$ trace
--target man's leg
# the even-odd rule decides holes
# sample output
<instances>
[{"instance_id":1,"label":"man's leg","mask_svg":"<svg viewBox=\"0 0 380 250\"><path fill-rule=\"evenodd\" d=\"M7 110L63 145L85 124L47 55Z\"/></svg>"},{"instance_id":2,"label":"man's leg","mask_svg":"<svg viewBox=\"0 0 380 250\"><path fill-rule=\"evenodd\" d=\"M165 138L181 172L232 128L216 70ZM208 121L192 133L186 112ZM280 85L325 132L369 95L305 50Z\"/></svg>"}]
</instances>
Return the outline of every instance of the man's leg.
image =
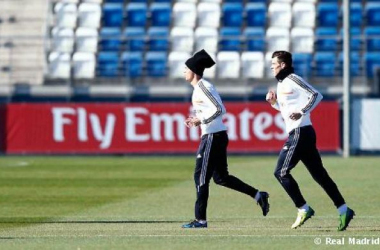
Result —
<instances>
[{"instance_id":1,"label":"man's leg","mask_svg":"<svg viewBox=\"0 0 380 250\"><path fill-rule=\"evenodd\" d=\"M209 183L212 175L211 172L213 171L208 165L208 160L212 145L212 135L206 135L201 138L201 142L196 155L196 164L194 174L194 178L196 190L195 214L195 219L189 223L183 225L182 228L203 228L207 227L207 206L209 194Z\"/></svg>"},{"instance_id":2,"label":"man's leg","mask_svg":"<svg viewBox=\"0 0 380 250\"><path fill-rule=\"evenodd\" d=\"M291 228L295 229L299 227L305 223L309 219L314 215L314 210L310 207L307 204L301 193L301 192L297 183L290 173L291 169L295 167L299 161L303 145L301 138L301 132L300 128L296 128L290 133L289 137L280 153L277 165L274 174L275 176L288 194L297 208L298 208L298 212L296 220L292 225Z\"/></svg>"},{"instance_id":3,"label":"man's leg","mask_svg":"<svg viewBox=\"0 0 380 250\"><path fill-rule=\"evenodd\" d=\"M302 207L306 202L302 195L299 187L297 183L290 173L291 169L292 169L296 166L300 159L300 148L303 146L299 144L300 131L299 127L291 132L288 139L285 143L279 155L277 165L274 174L276 178L280 183L283 187L297 208Z\"/></svg>"},{"instance_id":4,"label":"man's leg","mask_svg":"<svg viewBox=\"0 0 380 250\"><path fill-rule=\"evenodd\" d=\"M313 178L325 191L334 203L337 208L346 203L338 188L334 181L333 181L324 167L322 163L320 155L316 147L308 149L307 153L303 154L302 161L310 173Z\"/></svg>"},{"instance_id":5,"label":"man's leg","mask_svg":"<svg viewBox=\"0 0 380 250\"><path fill-rule=\"evenodd\" d=\"M248 195L257 200L258 203L262 209L263 215L266 216L269 211L269 206L268 199L269 195L265 192L260 192L253 187L242 181L238 178L234 176L229 174L228 169L227 157L228 137L227 133L219 133L214 135L214 142L215 146L213 151L211 152L210 159L212 165L215 166L215 170L213 174L213 178L215 183L242 193Z\"/></svg>"},{"instance_id":6,"label":"man's leg","mask_svg":"<svg viewBox=\"0 0 380 250\"><path fill-rule=\"evenodd\" d=\"M213 141L213 136L214 135L210 134L202 137L202 144L197 153L196 166L194 175L195 187L196 185L197 198L195 204L195 218L198 220L202 220L206 221L207 217L206 213L207 209L208 200L209 194L209 184L213 171L212 166L209 162L209 158L212 147Z\"/></svg>"},{"instance_id":7,"label":"man's leg","mask_svg":"<svg viewBox=\"0 0 380 250\"><path fill-rule=\"evenodd\" d=\"M356 213L346 205L343 197L335 183L329 175L327 171L324 167L319 153L316 147L316 137L314 129L311 126L304 130L307 135L307 139L308 143L304 148L304 152L302 155L302 161L312 176L315 181L322 187L331 199L338 210L340 215L340 224L337 230L342 231L346 229Z\"/></svg>"}]
</instances>

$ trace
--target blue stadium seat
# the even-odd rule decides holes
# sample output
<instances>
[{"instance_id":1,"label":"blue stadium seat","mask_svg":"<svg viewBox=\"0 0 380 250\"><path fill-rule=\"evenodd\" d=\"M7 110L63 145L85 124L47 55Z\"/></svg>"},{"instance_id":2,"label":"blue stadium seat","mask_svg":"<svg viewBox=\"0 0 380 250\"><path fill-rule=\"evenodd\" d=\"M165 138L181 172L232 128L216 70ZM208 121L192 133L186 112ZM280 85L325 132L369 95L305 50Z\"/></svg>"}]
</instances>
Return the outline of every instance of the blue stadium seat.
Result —
<instances>
[{"instance_id":1,"label":"blue stadium seat","mask_svg":"<svg viewBox=\"0 0 380 250\"><path fill-rule=\"evenodd\" d=\"M135 27L127 27L124 32L124 36L126 40L126 50L131 51L143 51L145 48L145 29L140 27L141 28Z\"/></svg>"},{"instance_id":2,"label":"blue stadium seat","mask_svg":"<svg viewBox=\"0 0 380 250\"><path fill-rule=\"evenodd\" d=\"M143 56L141 52L124 52L121 57L122 61L124 76L132 78L140 77L142 76L143 60Z\"/></svg>"},{"instance_id":3,"label":"blue stadium seat","mask_svg":"<svg viewBox=\"0 0 380 250\"><path fill-rule=\"evenodd\" d=\"M146 55L147 75L147 76L154 77L163 77L167 75L167 53L163 52L147 52Z\"/></svg>"},{"instance_id":4,"label":"blue stadium seat","mask_svg":"<svg viewBox=\"0 0 380 250\"><path fill-rule=\"evenodd\" d=\"M316 76L325 77L331 77L335 76L335 71L336 63L335 59L336 57L335 53L331 52L316 52L314 56L315 67L316 71Z\"/></svg>"},{"instance_id":5,"label":"blue stadium seat","mask_svg":"<svg viewBox=\"0 0 380 250\"><path fill-rule=\"evenodd\" d=\"M321 27L316 29L315 34L316 32L315 50L318 51L336 51L337 49L337 38L338 34L336 28L329 28Z\"/></svg>"},{"instance_id":6,"label":"blue stadium seat","mask_svg":"<svg viewBox=\"0 0 380 250\"><path fill-rule=\"evenodd\" d=\"M379 26L380 24L380 2L368 2L366 5L365 9L365 13L367 18L367 26Z\"/></svg>"},{"instance_id":7,"label":"blue stadium seat","mask_svg":"<svg viewBox=\"0 0 380 250\"><path fill-rule=\"evenodd\" d=\"M264 52L265 50L265 32L264 28L260 28L256 27L255 28L249 27L244 30L244 34L246 41L246 50L249 51L260 51Z\"/></svg>"},{"instance_id":8,"label":"blue stadium seat","mask_svg":"<svg viewBox=\"0 0 380 250\"><path fill-rule=\"evenodd\" d=\"M243 22L243 5L240 3L227 3L222 5L222 22L223 26L228 27L241 27L241 26Z\"/></svg>"},{"instance_id":9,"label":"blue stadium seat","mask_svg":"<svg viewBox=\"0 0 380 250\"><path fill-rule=\"evenodd\" d=\"M366 73L367 77L372 78L373 78L375 74L375 70L379 70L380 68L380 53L378 52L369 52L364 54L364 58L366 69Z\"/></svg>"},{"instance_id":10,"label":"blue stadium seat","mask_svg":"<svg viewBox=\"0 0 380 250\"><path fill-rule=\"evenodd\" d=\"M151 14L151 26L163 26L167 27L170 26L171 16L171 4L169 3L152 3L150 8Z\"/></svg>"},{"instance_id":11,"label":"blue stadium seat","mask_svg":"<svg viewBox=\"0 0 380 250\"><path fill-rule=\"evenodd\" d=\"M154 0L154 2L159 3L170 3L173 1L169 0Z\"/></svg>"},{"instance_id":12,"label":"blue stadium seat","mask_svg":"<svg viewBox=\"0 0 380 250\"><path fill-rule=\"evenodd\" d=\"M366 38L366 43L367 51L380 51L380 27L367 27L364 29L364 33Z\"/></svg>"},{"instance_id":13,"label":"blue stadium seat","mask_svg":"<svg viewBox=\"0 0 380 250\"><path fill-rule=\"evenodd\" d=\"M359 27L362 25L363 15L362 4L357 2L358 3L351 3L350 6L350 25L352 26ZM341 16L343 19L343 4L341 7Z\"/></svg>"},{"instance_id":14,"label":"blue stadium seat","mask_svg":"<svg viewBox=\"0 0 380 250\"><path fill-rule=\"evenodd\" d=\"M262 3L248 3L245 8L245 9L247 16L247 26L254 27L265 27L266 25L266 21L267 9L266 4Z\"/></svg>"},{"instance_id":15,"label":"blue stadium seat","mask_svg":"<svg viewBox=\"0 0 380 250\"><path fill-rule=\"evenodd\" d=\"M295 73L303 77L306 77L310 76L312 69L312 54L302 53L293 53L292 57L293 59L293 68L294 66Z\"/></svg>"},{"instance_id":16,"label":"blue stadium seat","mask_svg":"<svg viewBox=\"0 0 380 250\"><path fill-rule=\"evenodd\" d=\"M101 52L98 54L97 63L97 75L101 77L117 77L119 72L118 73L119 67L119 58L118 53L114 52Z\"/></svg>"},{"instance_id":17,"label":"blue stadium seat","mask_svg":"<svg viewBox=\"0 0 380 250\"><path fill-rule=\"evenodd\" d=\"M169 28L163 27L151 27L148 29L149 49L151 51L167 51L169 47Z\"/></svg>"},{"instance_id":18,"label":"blue stadium seat","mask_svg":"<svg viewBox=\"0 0 380 250\"><path fill-rule=\"evenodd\" d=\"M338 5L335 1L335 3L322 3L318 4L317 11L317 15L318 23L320 27L336 27L338 23Z\"/></svg>"},{"instance_id":19,"label":"blue stadium seat","mask_svg":"<svg viewBox=\"0 0 380 250\"><path fill-rule=\"evenodd\" d=\"M131 0L128 2L135 3L148 3L148 0Z\"/></svg>"},{"instance_id":20,"label":"blue stadium seat","mask_svg":"<svg viewBox=\"0 0 380 250\"><path fill-rule=\"evenodd\" d=\"M123 9L123 4L113 3L105 3L103 7L103 26L106 27L121 27L123 22L123 13L124 7Z\"/></svg>"},{"instance_id":21,"label":"blue stadium seat","mask_svg":"<svg viewBox=\"0 0 380 250\"><path fill-rule=\"evenodd\" d=\"M241 33L240 28L236 28L224 27L220 29L220 33L219 50L222 51L240 51L241 47L240 37Z\"/></svg>"},{"instance_id":22,"label":"blue stadium seat","mask_svg":"<svg viewBox=\"0 0 380 250\"><path fill-rule=\"evenodd\" d=\"M350 75L354 77L360 75L360 56L358 52L351 52L350 55ZM339 59L339 70L341 77L343 74L343 68L344 56L342 52L340 52L338 57Z\"/></svg>"},{"instance_id":23,"label":"blue stadium seat","mask_svg":"<svg viewBox=\"0 0 380 250\"><path fill-rule=\"evenodd\" d=\"M121 44L121 30L118 28L109 28L105 27L101 29L100 34L100 50L103 51L114 51L116 52L120 50Z\"/></svg>"},{"instance_id":24,"label":"blue stadium seat","mask_svg":"<svg viewBox=\"0 0 380 250\"><path fill-rule=\"evenodd\" d=\"M361 49L361 28L358 27L354 27L350 29L351 40L350 41L350 49L353 50L357 51ZM340 43L343 47L343 27L340 31Z\"/></svg>"},{"instance_id":25,"label":"blue stadium seat","mask_svg":"<svg viewBox=\"0 0 380 250\"><path fill-rule=\"evenodd\" d=\"M147 4L145 3L129 3L126 8L127 10L127 25L130 27L145 27L147 20Z\"/></svg>"}]
</instances>

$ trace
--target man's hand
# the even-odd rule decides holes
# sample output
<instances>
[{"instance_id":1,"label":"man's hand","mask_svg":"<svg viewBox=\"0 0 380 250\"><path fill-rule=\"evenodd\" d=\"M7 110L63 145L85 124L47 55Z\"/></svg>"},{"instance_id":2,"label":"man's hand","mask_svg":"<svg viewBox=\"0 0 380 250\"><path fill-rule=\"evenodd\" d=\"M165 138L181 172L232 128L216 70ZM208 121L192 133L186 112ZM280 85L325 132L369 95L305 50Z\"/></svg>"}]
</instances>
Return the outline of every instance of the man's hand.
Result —
<instances>
[{"instance_id":1,"label":"man's hand","mask_svg":"<svg viewBox=\"0 0 380 250\"><path fill-rule=\"evenodd\" d=\"M186 127L190 128L192 126L190 124L192 119L194 118L192 117L188 117L185 121L184 123Z\"/></svg>"},{"instance_id":2,"label":"man's hand","mask_svg":"<svg viewBox=\"0 0 380 250\"><path fill-rule=\"evenodd\" d=\"M289 116L291 120L292 119L293 120L297 120L301 118L302 116L302 114L301 113L297 113L295 112L293 113Z\"/></svg>"},{"instance_id":3,"label":"man's hand","mask_svg":"<svg viewBox=\"0 0 380 250\"><path fill-rule=\"evenodd\" d=\"M275 92L271 90L267 93L266 97L266 101L270 103L272 105L274 105L276 102L277 101Z\"/></svg>"},{"instance_id":4,"label":"man's hand","mask_svg":"<svg viewBox=\"0 0 380 250\"><path fill-rule=\"evenodd\" d=\"M192 127L196 127L200 125L201 123L201 122L198 118L194 117L188 117L185 121L185 123L184 121L186 127L190 128Z\"/></svg>"}]
</instances>

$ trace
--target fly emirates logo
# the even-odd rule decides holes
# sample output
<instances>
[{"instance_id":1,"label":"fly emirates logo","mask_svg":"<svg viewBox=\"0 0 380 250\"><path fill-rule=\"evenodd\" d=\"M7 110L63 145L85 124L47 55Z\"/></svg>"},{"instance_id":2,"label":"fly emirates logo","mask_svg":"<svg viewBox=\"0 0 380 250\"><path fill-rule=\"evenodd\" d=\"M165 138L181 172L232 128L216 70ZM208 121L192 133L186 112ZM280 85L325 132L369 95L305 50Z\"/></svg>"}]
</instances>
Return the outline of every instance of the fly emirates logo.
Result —
<instances>
[{"instance_id":1,"label":"fly emirates logo","mask_svg":"<svg viewBox=\"0 0 380 250\"><path fill-rule=\"evenodd\" d=\"M124 107L120 113L118 108L113 112L103 113L91 112L82 107L54 107L51 109L53 122L53 140L60 143L67 141L68 133L71 133L75 127L76 139L81 142L86 142L93 139L99 142L99 149L107 149L112 147L112 143L115 138L115 131L122 130L123 138L127 143L150 142L177 142L198 141L200 136L200 132L199 128L193 128L189 129L183 124L188 115L184 113L167 113L163 110L162 112L152 112L146 107ZM274 140L284 140L287 136L284 123L280 113L273 115L267 112L262 112L254 113L247 108L235 113L228 113L224 115L224 121L228 129L229 139L233 141L248 141L254 139L263 141Z\"/></svg>"}]
</instances>

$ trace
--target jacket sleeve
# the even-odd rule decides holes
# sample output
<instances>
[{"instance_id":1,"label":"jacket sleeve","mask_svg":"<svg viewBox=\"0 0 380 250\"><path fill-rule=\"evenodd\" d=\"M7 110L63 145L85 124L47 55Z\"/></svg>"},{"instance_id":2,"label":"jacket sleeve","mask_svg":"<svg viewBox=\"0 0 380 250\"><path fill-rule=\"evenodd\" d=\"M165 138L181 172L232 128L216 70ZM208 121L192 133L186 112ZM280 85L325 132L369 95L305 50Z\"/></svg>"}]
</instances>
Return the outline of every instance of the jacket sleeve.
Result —
<instances>
[{"instance_id":1,"label":"jacket sleeve","mask_svg":"<svg viewBox=\"0 0 380 250\"><path fill-rule=\"evenodd\" d=\"M300 112L303 114L309 114L320 102L323 98L322 94L313 87L308 83L302 79L294 77L293 79L292 79L295 84L295 86L300 95L307 97L303 99L307 100L307 101L301 104L301 107Z\"/></svg>"},{"instance_id":2,"label":"jacket sleeve","mask_svg":"<svg viewBox=\"0 0 380 250\"><path fill-rule=\"evenodd\" d=\"M219 95L214 88L207 88L203 83L199 83L199 86L201 90L202 94L202 98L207 105L212 108L210 113L209 111L201 121L202 124L208 124L219 116L220 116L226 113L226 110L223 104Z\"/></svg>"}]
</instances>

